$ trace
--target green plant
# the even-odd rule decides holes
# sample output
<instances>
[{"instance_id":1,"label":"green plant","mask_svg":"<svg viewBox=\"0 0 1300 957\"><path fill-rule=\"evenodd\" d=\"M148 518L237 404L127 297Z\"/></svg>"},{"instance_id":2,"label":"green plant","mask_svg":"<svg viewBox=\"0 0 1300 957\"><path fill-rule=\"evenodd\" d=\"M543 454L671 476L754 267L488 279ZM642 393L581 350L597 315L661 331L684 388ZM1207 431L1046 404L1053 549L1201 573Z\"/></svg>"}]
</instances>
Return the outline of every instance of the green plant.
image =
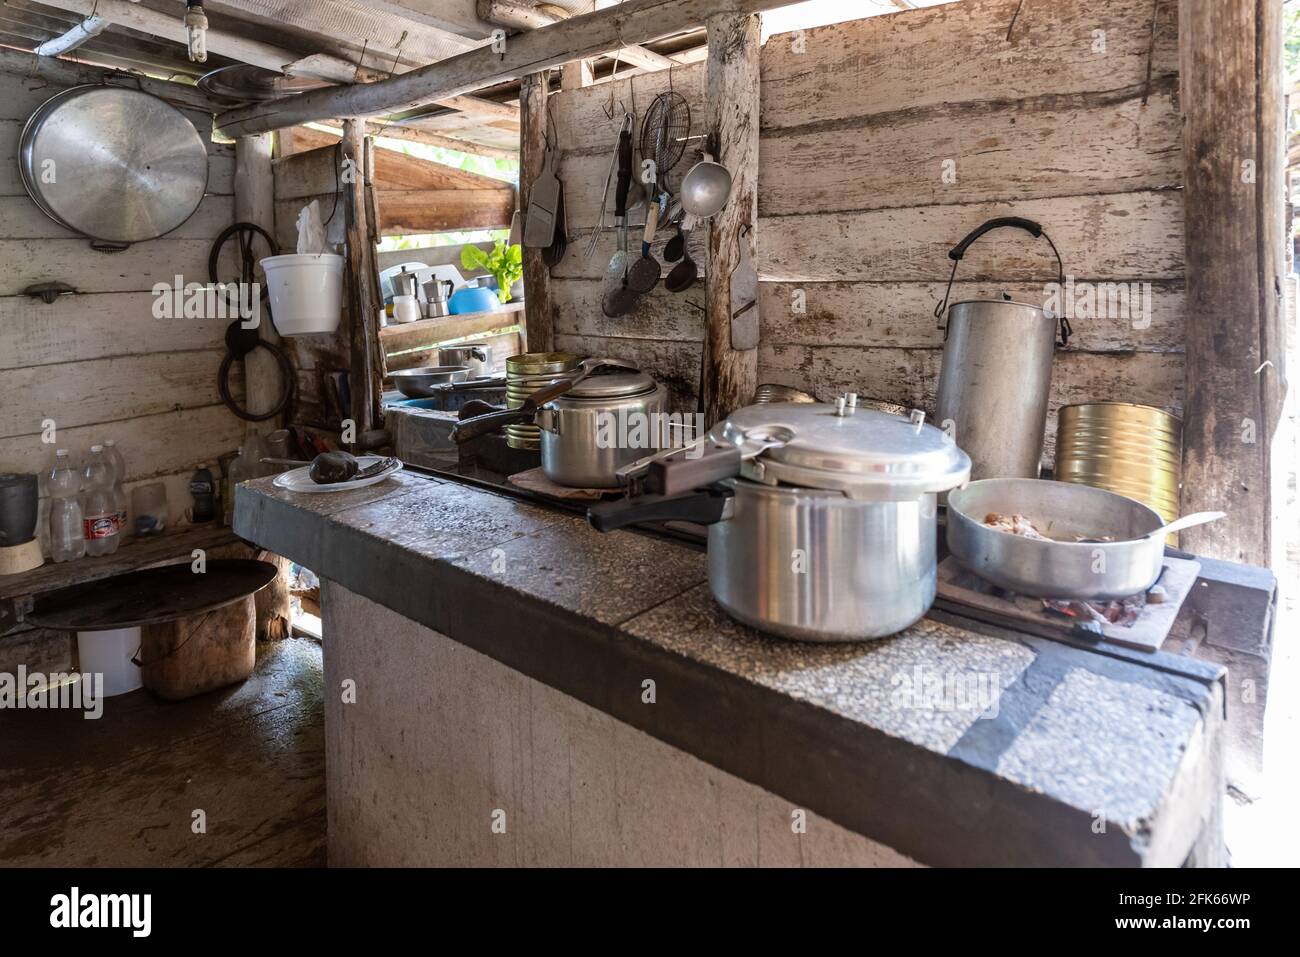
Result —
<instances>
[{"instance_id":1,"label":"green plant","mask_svg":"<svg viewBox=\"0 0 1300 957\"><path fill-rule=\"evenodd\" d=\"M481 269L492 275L497 280L499 300L503 303L509 302L511 298L509 290L511 285L522 278L522 247L518 245L509 245L503 240L496 240L492 252L486 253L476 246L468 245L462 249L461 262L466 269Z\"/></svg>"}]
</instances>

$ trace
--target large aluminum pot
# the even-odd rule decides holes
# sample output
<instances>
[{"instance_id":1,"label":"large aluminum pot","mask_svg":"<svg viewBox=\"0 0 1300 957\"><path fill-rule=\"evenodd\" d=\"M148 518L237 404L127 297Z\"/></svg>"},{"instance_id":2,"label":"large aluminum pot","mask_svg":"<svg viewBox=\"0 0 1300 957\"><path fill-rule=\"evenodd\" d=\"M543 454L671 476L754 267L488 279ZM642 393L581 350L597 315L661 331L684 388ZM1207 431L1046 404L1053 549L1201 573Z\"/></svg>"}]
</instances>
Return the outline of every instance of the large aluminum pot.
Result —
<instances>
[{"instance_id":1,"label":"large aluminum pot","mask_svg":"<svg viewBox=\"0 0 1300 957\"><path fill-rule=\"evenodd\" d=\"M972 459L972 478L1015 477L1036 478L1040 472L1058 322L1035 305L1000 300L955 302L950 308L938 390L936 420Z\"/></svg>"},{"instance_id":2,"label":"large aluminum pot","mask_svg":"<svg viewBox=\"0 0 1300 957\"><path fill-rule=\"evenodd\" d=\"M682 484L671 472L680 467L688 485L711 485L685 494L646 494L589 509L589 519L596 529L608 530L643 521L687 520L708 525L708 574L713 597L731 616L751 626L784 637L815 642L837 642L876 639L899 632L919 620L931 606L936 592L936 493L961 484L969 474L969 459L939 430L920 421L844 404L787 403L753 406L739 411L709 434L710 447L695 460L661 457L644 477L651 489L679 490ZM654 476L656 463L668 474Z\"/></svg>"},{"instance_id":3,"label":"large aluminum pot","mask_svg":"<svg viewBox=\"0 0 1300 957\"><path fill-rule=\"evenodd\" d=\"M524 423L534 424L539 431L542 468L547 478L560 485L577 488L618 488L620 469L667 445L668 390L645 373L616 364L607 374L577 376L610 360L589 359L567 379L559 379L526 399L520 407L461 420L451 435L457 443Z\"/></svg>"},{"instance_id":4,"label":"large aluminum pot","mask_svg":"<svg viewBox=\"0 0 1300 957\"><path fill-rule=\"evenodd\" d=\"M1082 485L1027 479L992 479L972 483L948 496L947 541L951 553L972 572L1008 591L1036 597L1108 600L1135 596L1148 590L1158 579L1163 567L1164 536L1150 536L1164 524L1157 513L1143 504L1117 494ZM1032 539L984 524L989 515L1024 516L1047 540Z\"/></svg>"}]
</instances>

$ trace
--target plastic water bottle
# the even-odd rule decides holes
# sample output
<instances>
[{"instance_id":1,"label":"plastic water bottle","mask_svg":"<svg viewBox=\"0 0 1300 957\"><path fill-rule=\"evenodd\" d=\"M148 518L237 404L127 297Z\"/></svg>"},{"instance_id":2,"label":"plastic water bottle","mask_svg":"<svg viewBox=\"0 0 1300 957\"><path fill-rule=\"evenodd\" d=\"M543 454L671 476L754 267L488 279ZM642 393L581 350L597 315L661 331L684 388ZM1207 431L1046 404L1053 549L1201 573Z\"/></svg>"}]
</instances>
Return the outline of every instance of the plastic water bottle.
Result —
<instances>
[{"instance_id":1,"label":"plastic water bottle","mask_svg":"<svg viewBox=\"0 0 1300 957\"><path fill-rule=\"evenodd\" d=\"M85 554L86 546L84 537L83 516L79 496L81 481L80 474L73 468L67 449L58 449L56 453L54 466L48 478L50 546L51 556L55 562L63 562L80 558Z\"/></svg>"},{"instance_id":2,"label":"plastic water bottle","mask_svg":"<svg viewBox=\"0 0 1300 957\"><path fill-rule=\"evenodd\" d=\"M123 487L126 473L125 461L114 440L108 439L103 442L105 460L111 465L113 470L112 494L120 541L128 536L129 530L127 522L128 506L128 498Z\"/></svg>"},{"instance_id":3,"label":"plastic water bottle","mask_svg":"<svg viewBox=\"0 0 1300 957\"><path fill-rule=\"evenodd\" d=\"M103 446L94 444L84 474L84 489L82 499L83 524L86 554L90 556L100 556L115 553L120 540L117 523L117 513L112 491L113 477L112 467L104 456Z\"/></svg>"}]
</instances>

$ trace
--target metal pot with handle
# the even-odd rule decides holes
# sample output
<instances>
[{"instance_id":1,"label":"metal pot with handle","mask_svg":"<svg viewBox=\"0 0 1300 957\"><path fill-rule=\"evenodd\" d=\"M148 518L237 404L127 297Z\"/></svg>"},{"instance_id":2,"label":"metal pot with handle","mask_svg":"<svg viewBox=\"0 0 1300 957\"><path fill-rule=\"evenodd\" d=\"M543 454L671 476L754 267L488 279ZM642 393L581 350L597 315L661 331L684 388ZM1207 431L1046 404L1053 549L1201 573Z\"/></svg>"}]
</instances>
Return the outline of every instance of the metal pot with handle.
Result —
<instances>
[{"instance_id":1,"label":"metal pot with handle","mask_svg":"<svg viewBox=\"0 0 1300 957\"><path fill-rule=\"evenodd\" d=\"M713 597L731 616L758 629L786 637L816 642L858 641L888 636L912 625L929 610L936 593L936 494L966 482L970 460L942 431L927 424L919 410L907 418L858 407L852 395L835 403L768 403L738 410L696 447L660 454L644 464L639 481L647 493L589 509L588 520L604 532L643 521L691 521L708 525L708 576Z\"/></svg>"},{"instance_id":2,"label":"metal pot with handle","mask_svg":"<svg viewBox=\"0 0 1300 957\"><path fill-rule=\"evenodd\" d=\"M560 485L576 488L618 488L619 470L653 450L664 448L668 390L645 373L620 360L588 358L572 371L532 394L521 406L461 420L453 429L451 437L458 444L517 424L534 424L539 428L542 468L547 478Z\"/></svg>"},{"instance_id":3,"label":"metal pot with handle","mask_svg":"<svg viewBox=\"0 0 1300 957\"><path fill-rule=\"evenodd\" d=\"M1064 268L1054 244L1037 222L1016 217L1001 217L984 222L948 253L954 264L946 294L934 312L946 334L937 398L936 420L972 458L972 478L1015 477L1036 478L1039 474L1048 408L1054 352L1057 344L1066 345L1072 332L1068 319L1049 316L1041 306L1011 301L1009 296L994 300L973 300L947 304L958 265L972 243L991 230L1007 227L1021 229L1048 242L1057 259L1060 284L1064 288Z\"/></svg>"}]
</instances>

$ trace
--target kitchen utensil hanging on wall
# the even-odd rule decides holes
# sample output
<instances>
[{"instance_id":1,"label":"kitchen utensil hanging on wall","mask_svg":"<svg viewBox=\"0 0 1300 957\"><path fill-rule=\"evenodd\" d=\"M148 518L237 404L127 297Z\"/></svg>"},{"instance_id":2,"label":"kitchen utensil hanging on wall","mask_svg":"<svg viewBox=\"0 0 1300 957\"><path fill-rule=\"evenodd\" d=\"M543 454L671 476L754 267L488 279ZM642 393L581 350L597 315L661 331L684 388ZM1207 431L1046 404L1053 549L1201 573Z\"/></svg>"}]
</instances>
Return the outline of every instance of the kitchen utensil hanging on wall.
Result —
<instances>
[{"instance_id":1,"label":"kitchen utensil hanging on wall","mask_svg":"<svg viewBox=\"0 0 1300 957\"><path fill-rule=\"evenodd\" d=\"M207 189L208 159L206 144L189 118L163 100L137 89L91 84L64 90L42 104L29 118L19 139L19 166L24 187L38 207L57 223L92 240L93 248L113 252L166 234L182 225L196 211Z\"/></svg>"},{"instance_id":2,"label":"kitchen utensil hanging on wall","mask_svg":"<svg viewBox=\"0 0 1300 957\"><path fill-rule=\"evenodd\" d=\"M554 243L557 225L562 184L555 170L556 146L551 136L548 124L548 135L541 173L531 186L524 230L524 246L530 248L548 248Z\"/></svg>"},{"instance_id":3,"label":"kitchen utensil hanging on wall","mask_svg":"<svg viewBox=\"0 0 1300 957\"><path fill-rule=\"evenodd\" d=\"M627 204L632 175L632 127L635 118L630 113L625 116L624 126L620 134L618 153L618 173L615 198L615 214L618 222L620 247L611 258L606 271L602 310L607 317L616 318L630 313L635 306L636 297L628 285L628 272L627 239L628 235Z\"/></svg>"}]
</instances>

